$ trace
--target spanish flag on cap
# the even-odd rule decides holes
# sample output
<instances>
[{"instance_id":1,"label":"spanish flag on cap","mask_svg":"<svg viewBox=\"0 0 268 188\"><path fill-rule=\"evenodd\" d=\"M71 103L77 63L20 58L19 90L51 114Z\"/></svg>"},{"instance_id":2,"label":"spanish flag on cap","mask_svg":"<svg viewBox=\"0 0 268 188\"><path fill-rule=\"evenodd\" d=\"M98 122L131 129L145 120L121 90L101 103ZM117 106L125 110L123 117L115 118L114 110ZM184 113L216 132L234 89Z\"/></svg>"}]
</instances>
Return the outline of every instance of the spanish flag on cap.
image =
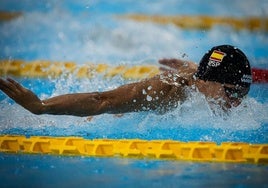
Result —
<instances>
[{"instance_id":1,"label":"spanish flag on cap","mask_svg":"<svg viewBox=\"0 0 268 188\"><path fill-rule=\"evenodd\" d=\"M216 50L214 50L209 59L214 61L221 62L222 62L223 59L226 54L226 53Z\"/></svg>"}]
</instances>

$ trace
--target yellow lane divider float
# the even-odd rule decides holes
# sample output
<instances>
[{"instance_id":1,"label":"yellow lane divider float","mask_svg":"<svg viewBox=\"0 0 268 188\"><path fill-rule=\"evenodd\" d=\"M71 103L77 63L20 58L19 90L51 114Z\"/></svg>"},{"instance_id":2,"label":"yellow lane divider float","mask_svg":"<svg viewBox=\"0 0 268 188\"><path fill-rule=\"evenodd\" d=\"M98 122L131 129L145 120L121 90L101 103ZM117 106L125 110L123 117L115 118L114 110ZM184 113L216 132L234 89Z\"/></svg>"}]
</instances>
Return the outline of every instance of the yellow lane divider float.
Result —
<instances>
[{"instance_id":1,"label":"yellow lane divider float","mask_svg":"<svg viewBox=\"0 0 268 188\"><path fill-rule=\"evenodd\" d=\"M0 76L7 76L11 75L21 77L29 77L33 78L38 77L57 77L63 75L67 75L71 74L79 78L92 78L98 74L107 77L120 76L126 79L141 79L151 77L156 75L160 73L159 67L156 65L120 65L114 66L106 64L99 64L87 63L79 65L72 62L54 62L38 60L30 62L26 62L21 60L0 60ZM253 67L252 69L253 83L268 83L268 70Z\"/></svg>"},{"instance_id":2,"label":"yellow lane divider float","mask_svg":"<svg viewBox=\"0 0 268 188\"><path fill-rule=\"evenodd\" d=\"M14 12L4 11L0 10L0 21L9 21L16 18L20 17L22 14L21 12Z\"/></svg>"},{"instance_id":3,"label":"yellow lane divider float","mask_svg":"<svg viewBox=\"0 0 268 188\"><path fill-rule=\"evenodd\" d=\"M142 22L151 22L161 24L173 24L183 29L203 29L207 30L212 28L214 26L219 25L224 26L228 26L238 31L244 29L252 31L259 31L268 32L268 17L256 17L258 16L252 17L230 17L222 16L214 15L216 16L202 15L177 15L173 16L159 15L154 15L132 14L127 15L121 15L116 17L120 18L137 21ZM24 13L18 12L0 11L0 21L9 21L19 17Z\"/></svg>"},{"instance_id":4,"label":"yellow lane divider float","mask_svg":"<svg viewBox=\"0 0 268 188\"><path fill-rule=\"evenodd\" d=\"M234 162L245 163L268 164L268 144L254 144L230 142L226 142L219 145L213 142L183 142L171 140L150 140L152 141L136 139L98 139L88 140L81 137L56 137L36 136L32 136L28 138L24 136L2 135L4 136L0 136L0 152L16 153L37 154L68 155L95 157L130 157L149 158L162 159L185 160L195 161L218 162Z\"/></svg>"},{"instance_id":5,"label":"yellow lane divider float","mask_svg":"<svg viewBox=\"0 0 268 188\"><path fill-rule=\"evenodd\" d=\"M131 66L125 65L113 66L105 64L99 64L87 63L80 65L78 65L73 62L54 62L44 61L36 60L38 61L27 62L20 60L0 60L0 76L5 76L10 75L22 77L49 77L47 76L55 77L59 76L63 74L67 74L71 73L79 78L91 78L95 74L102 74L106 77L111 77L119 75L126 79L140 79L144 78L151 77L159 73L158 67L154 65L141 65Z\"/></svg>"},{"instance_id":6,"label":"yellow lane divider float","mask_svg":"<svg viewBox=\"0 0 268 188\"><path fill-rule=\"evenodd\" d=\"M198 15L187 15L183 16L181 15L175 16L153 15L130 14L128 15L123 15L118 17L120 18L127 19L136 21L141 22L149 22L161 24L173 24L183 29L202 29L207 30L213 28L213 26L218 26L216 25L224 26L228 26L238 31L243 29L253 31L260 31L267 32L268 30L268 17L222 17L218 16Z\"/></svg>"}]
</instances>

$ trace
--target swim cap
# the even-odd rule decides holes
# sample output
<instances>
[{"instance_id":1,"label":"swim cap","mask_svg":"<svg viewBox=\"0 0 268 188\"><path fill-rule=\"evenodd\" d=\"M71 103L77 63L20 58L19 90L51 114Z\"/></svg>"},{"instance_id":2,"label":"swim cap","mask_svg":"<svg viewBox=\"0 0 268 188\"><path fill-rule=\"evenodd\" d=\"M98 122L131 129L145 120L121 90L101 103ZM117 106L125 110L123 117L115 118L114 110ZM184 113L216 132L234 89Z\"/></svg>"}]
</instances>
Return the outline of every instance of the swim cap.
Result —
<instances>
[{"instance_id":1,"label":"swim cap","mask_svg":"<svg viewBox=\"0 0 268 188\"><path fill-rule=\"evenodd\" d=\"M222 45L214 47L204 55L199 64L199 66L195 76L200 79L207 81L215 81L224 84L230 84L248 89L247 93L248 93L250 85L252 82L251 68L248 60L244 53L239 49L233 46L229 45Z\"/></svg>"}]
</instances>

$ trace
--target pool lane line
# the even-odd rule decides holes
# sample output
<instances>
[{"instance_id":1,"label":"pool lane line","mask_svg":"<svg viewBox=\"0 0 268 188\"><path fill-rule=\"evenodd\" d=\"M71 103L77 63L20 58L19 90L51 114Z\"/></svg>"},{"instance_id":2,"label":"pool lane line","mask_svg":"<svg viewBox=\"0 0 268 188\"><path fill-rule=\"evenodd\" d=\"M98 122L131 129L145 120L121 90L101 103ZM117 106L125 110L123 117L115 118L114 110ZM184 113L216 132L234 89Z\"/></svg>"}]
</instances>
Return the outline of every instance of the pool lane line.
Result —
<instances>
[{"instance_id":1,"label":"pool lane line","mask_svg":"<svg viewBox=\"0 0 268 188\"><path fill-rule=\"evenodd\" d=\"M0 135L0 152L22 154L43 154L73 156L102 157L131 157L151 159L166 159L186 161L209 162L226 162L243 163L264 164L268 164L268 144L254 144L238 142L224 142L219 145L214 142L195 141L193 142L182 142L174 140L153 140L131 139L93 139L91 140L80 137L60 137L36 136L26 137L22 135Z\"/></svg>"},{"instance_id":2,"label":"pool lane line","mask_svg":"<svg viewBox=\"0 0 268 188\"><path fill-rule=\"evenodd\" d=\"M19 17L22 16L22 12L6 11L0 10L0 22L3 22L10 21Z\"/></svg>"},{"instance_id":3,"label":"pool lane line","mask_svg":"<svg viewBox=\"0 0 268 188\"><path fill-rule=\"evenodd\" d=\"M120 65L114 66L102 63L100 64L89 63L79 64L79 65L73 62L53 62L49 61L39 60L28 62L21 60L0 60L0 76L9 76L26 77L35 78L46 77L58 77L64 74L72 74L79 78L92 78L95 74L100 74L106 77L120 76L126 79L142 79L155 76L155 75L160 73L159 66L153 65ZM252 68L253 83L268 83L268 69Z\"/></svg>"},{"instance_id":4,"label":"pool lane line","mask_svg":"<svg viewBox=\"0 0 268 188\"><path fill-rule=\"evenodd\" d=\"M247 17L232 17L213 15L215 16L205 15L176 15L172 16L162 15L157 15L135 14L126 14L124 15L116 15L117 18L122 19L131 20L139 22L144 22L144 23L148 22L165 25L169 24L173 24L178 27L182 29L193 30L207 30L211 29L215 26L219 26L230 27L237 31L248 30L253 32L257 31L268 32L268 17L249 16ZM22 12L6 11L0 11L0 22L9 21L17 18L22 16L23 14Z\"/></svg>"},{"instance_id":5,"label":"pool lane line","mask_svg":"<svg viewBox=\"0 0 268 188\"><path fill-rule=\"evenodd\" d=\"M216 16L202 15L176 15L172 16L160 15L155 15L135 14L126 14L116 16L120 19L132 20L138 22L162 24L163 25L172 24L182 29L193 30L207 30L211 29L216 26L220 26L229 27L235 30L235 31L248 30L252 32L260 31L264 32L268 32L268 17L259 17L255 16L243 17L234 17L222 16L214 15Z\"/></svg>"}]
</instances>

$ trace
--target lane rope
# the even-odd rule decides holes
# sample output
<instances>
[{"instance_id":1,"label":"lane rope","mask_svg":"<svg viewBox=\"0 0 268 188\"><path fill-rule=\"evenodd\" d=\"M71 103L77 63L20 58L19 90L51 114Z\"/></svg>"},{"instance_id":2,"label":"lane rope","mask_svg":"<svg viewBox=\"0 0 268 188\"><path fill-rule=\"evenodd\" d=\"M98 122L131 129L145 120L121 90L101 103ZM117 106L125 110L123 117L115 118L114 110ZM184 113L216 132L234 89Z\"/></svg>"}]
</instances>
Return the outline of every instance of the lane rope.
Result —
<instances>
[{"instance_id":1,"label":"lane rope","mask_svg":"<svg viewBox=\"0 0 268 188\"><path fill-rule=\"evenodd\" d=\"M17 18L23 15L22 14L21 12L14 12L4 11L0 10L0 22L7 21L9 21Z\"/></svg>"},{"instance_id":2,"label":"lane rope","mask_svg":"<svg viewBox=\"0 0 268 188\"><path fill-rule=\"evenodd\" d=\"M245 163L268 164L268 144L253 144L237 142L224 142L218 145L214 142L183 142L172 140L150 140L152 141L137 139L95 139L91 140L80 137L58 137L36 136L27 137L19 135L2 135L0 138L0 152L32 154L70 155L94 157L134 157L141 158L164 159L181 160L185 161L216 162L228 162Z\"/></svg>"},{"instance_id":3,"label":"lane rope","mask_svg":"<svg viewBox=\"0 0 268 188\"><path fill-rule=\"evenodd\" d=\"M100 64L86 63L82 65L78 65L73 62L55 62L36 60L38 61L27 62L20 60L2 60L0 63L0 75L5 76L11 75L21 77L46 77L50 76L53 77L57 77L63 74L72 74L80 78L90 78L96 74L101 74L105 77L111 77L119 75L126 79L140 79L153 76L160 73L157 66L151 65L141 65L131 66L125 65L113 66L106 64Z\"/></svg>"},{"instance_id":4,"label":"lane rope","mask_svg":"<svg viewBox=\"0 0 268 188\"><path fill-rule=\"evenodd\" d=\"M253 82L254 83L268 83L268 69L252 68Z\"/></svg>"},{"instance_id":5,"label":"lane rope","mask_svg":"<svg viewBox=\"0 0 268 188\"><path fill-rule=\"evenodd\" d=\"M79 65L73 62L57 62L43 61L39 60L30 62L26 62L22 60L0 60L0 76L8 76L10 75L20 77L29 77L33 78L38 77L57 77L63 74L72 74L79 78L92 78L94 75L99 74L103 75L105 77L121 76L122 78L129 79L141 79L155 76L155 75L160 73L159 67L155 65L122 65L114 66L106 64L101 64L87 63ZM268 83L268 69L252 68L253 83Z\"/></svg>"},{"instance_id":6,"label":"lane rope","mask_svg":"<svg viewBox=\"0 0 268 188\"><path fill-rule=\"evenodd\" d=\"M116 17L120 19L124 19L131 20L139 22L150 22L160 24L173 24L183 29L188 29L192 30L195 29L208 30L216 26L227 26L232 28L237 31L244 30L254 31L259 31L268 32L268 18L266 17L236 17L211 16L207 15L178 15L174 16L156 15L131 14L126 15L117 15ZM17 18L22 16L24 14L21 12L0 11L0 21L9 21Z\"/></svg>"},{"instance_id":7,"label":"lane rope","mask_svg":"<svg viewBox=\"0 0 268 188\"><path fill-rule=\"evenodd\" d=\"M268 32L268 17L231 17L200 15L179 15L175 16L153 15L131 14L126 15L121 15L117 18L131 20L139 22L148 22L160 24L165 25L169 24L173 24L179 28L193 30L193 29L206 30L212 29L215 26L225 26L230 27L237 31L244 30L248 30L253 32L258 31Z\"/></svg>"}]
</instances>

